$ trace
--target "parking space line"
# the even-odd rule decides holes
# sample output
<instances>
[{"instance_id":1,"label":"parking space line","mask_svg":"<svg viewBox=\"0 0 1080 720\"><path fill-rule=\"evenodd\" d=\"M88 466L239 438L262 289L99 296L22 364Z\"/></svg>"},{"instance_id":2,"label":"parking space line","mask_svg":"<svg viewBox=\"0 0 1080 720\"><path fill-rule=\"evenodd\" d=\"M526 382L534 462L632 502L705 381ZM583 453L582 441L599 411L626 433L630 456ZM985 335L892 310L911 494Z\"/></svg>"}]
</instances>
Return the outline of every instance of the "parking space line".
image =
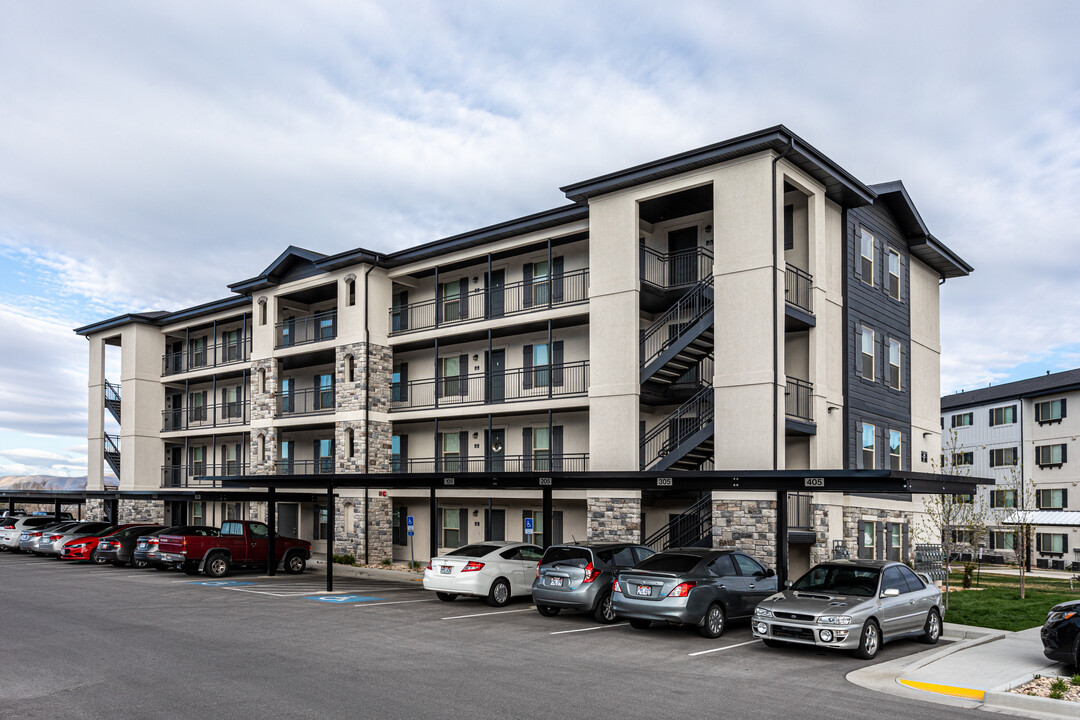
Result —
<instances>
[{"instance_id":1,"label":"parking space line","mask_svg":"<svg viewBox=\"0 0 1080 720\"><path fill-rule=\"evenodd\" d=\"M617 623L613 624L605 625L577 629L552 632L548 634L552 635L557 635L590 631L628 625L628 623Z\"/></svg>"},{"instance_id":2,"label":"parking space line","mask_svg":"<svg viewBox=\"0 0 1080 720\"><path fill-rule=\"evenodd\" d=\"M688 654L690 657L726 650L751 644L759 643L759 640L755 639L750 641L711 649Z\"/></svg>"},{"instance_id":3,"label":"parking space line","mask_svg":"<svg viewBox=\"0 0 1080 720\"><path fill-rule=\"evenodd\" d=\"M371 607L383 605L388 605L405 604L425 602L436 602L438 599L426 598L424 599L400 601L394 601L374 603L370 603L362 605L356 605L357 608Z\"/></svg>"},{"instance_id":4,"label":"parking space line","mask_svg":"<svg viewBox=\"0 0 1080 720\"><path fill-rule=\"evenodd\" d=\"M494 615L524 612L536 609L532 606L524 609L504 611L498 611L483 613L458 616L443 617L442 620L462 619Z\"/></svg>"}]
</instances>

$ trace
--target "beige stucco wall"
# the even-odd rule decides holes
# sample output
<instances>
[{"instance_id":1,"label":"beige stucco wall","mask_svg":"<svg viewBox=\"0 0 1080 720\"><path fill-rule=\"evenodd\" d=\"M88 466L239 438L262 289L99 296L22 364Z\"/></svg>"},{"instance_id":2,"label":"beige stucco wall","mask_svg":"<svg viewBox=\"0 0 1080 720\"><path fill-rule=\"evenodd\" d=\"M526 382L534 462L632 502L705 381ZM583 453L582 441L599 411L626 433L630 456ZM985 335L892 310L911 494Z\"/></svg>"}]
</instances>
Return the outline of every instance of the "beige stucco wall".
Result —
<instances>
[{"instance_id":1,"label":"beige stucco wall","mask_svg":"<svg viewBox=\"0 0 1080 720\"><path fill-rule=\"evenodd\" d=\"M939 277L937 273L913 256L910 261L911 365L911 470L931 472L939 461L941 442L940 413L940 358ZM920 454L927 451L927 462L922 462Z\"/></svg>"},{"instance_id":2,"label":"beige stucco wall","mask_svg":"<svg viewBox=\"0 0 1080 720\"><path fill-rule=\"evenodd\" d=\"M140 324L132 324L123 328L121 334L121 461L120 490L157 489L161 483L161 466L163 462L163 445L160 437L162 408L164 403L164 388L161 382L161 359L164 348L163 336L158 328Z\"/></svg>"},{"instance_id":3,"label":"beige stucco wall","mask_svg":"<svg viewBox=\"0 0 1080 720\"><path fill-rule=\"evenodd\" d=\"M89 371L88 376L88 425L87 490L103 490L104 466L104 440L105 406L104 402L105 382L105 347L104 336L91 334L88 338Z\"/></svg>"}]
</instances>

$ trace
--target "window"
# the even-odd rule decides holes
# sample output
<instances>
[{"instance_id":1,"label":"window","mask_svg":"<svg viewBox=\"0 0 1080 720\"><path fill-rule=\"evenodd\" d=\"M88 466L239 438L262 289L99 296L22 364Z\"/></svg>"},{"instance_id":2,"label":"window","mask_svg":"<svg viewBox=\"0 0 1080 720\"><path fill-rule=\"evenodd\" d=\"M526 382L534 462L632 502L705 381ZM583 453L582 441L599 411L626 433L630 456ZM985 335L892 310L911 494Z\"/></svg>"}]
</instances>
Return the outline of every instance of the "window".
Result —
<instances>
[{"instance_id":1,"label":"window","mask_svg":"<svg viewBox=\"0 0 1080 720\"><path fill-rule=\"evenodd\" d=\"M401 443L401 435L392 435L392 442L391 472L402 472Z\"/></svg>"},{"instance_id":2,"label":"window","mask_svg":"<svg viewBox=\"0 0 1080 720\"><path fill-rule=\"evenodd\" d=\"M890 430L889 435L890 469L895 470L901 470L901 432L897 430Z\"/></svg>"},{"instance_id":3,"label":"window","mask_svg":"<svg viewBox=\"0 0 1080 720\"><path fill-rule=\"evenodd\" d=\"M190 393L189 398L190 422L205 422L207 419L206 400L207 392L205 391Z\"/></svg>"},{"instance_id":4,"label":"window","mask_svg":"<svg viewBox=\"0 0 1080 720\"><path fill-rule=\"evenodd\" d=\"M871 521L864 521L862 524L862 530L860 538L862 550L859 557L863 559L874 559L876 542L875 523Z\"/></svg>"},{"instance_id":5,"label":"window","mask_svg":"<svg viewBox=\"0 0 1080 720\"><path fill-rule=\"evenodd\" d=\"M355 382L355 358L351 355L347 355L345 359L345 382Z\"/></svg>"},{"instance_id":6,"label":"window","mask_svg":"<svg viewBox=\"0 0 1080 720\"><path fill-rule=\"evenodd\" d=\"M967 413L963 413L952 415L951 420L951 428L966 427L973 425L973 413L969 412Z\"/></svg>"},{"instance_id":7,"label":"window","mask_svg":"<svg viewBox=\"0 0 1080 720\"><path fill-rule=\"evenodd\" d=\"M1017 447L1011 447L1009 448L999 448L990 450L990 467L995 467L1012 466L1017 465L1018 459Z\"/></svg>"},{"instance_id":8,"label":"window","mask_svg":"<svg viewBox=\"0 0 1080 720\"><path fill-rule=\"evenodd\" d=\"M1066 399L1039 402L1035 406L1035 420L1040 423L1058 422L1066 417Z\"/></svg>"},{"instance_id":9,"label":"window","mask_svg":"<svg viewBox=\"0 0 1080 720\"><path fill-rule=\"evenodd\" d=\"M258 303L259 305L259 322L260 326L265 326L267 322L267 299L264 297L259 299Z\"/></svg>"},{"instance_id":10,"label":"window","mask_svg":"<svg viewBox=\"0 0 1080 720\"><path fill-rule=\"evenodd\" d=\"M546 260L532 264L532 283L534 304L539 305L548 304L550 297L548 278L549 274L548 262Z\"/></svg>"},{"instance_id":11,"label":"window","mask_svg":"<svg viewBox=\"0 0 1080 720\"><path fill-rule=\"evenodd\" d=\"M236 502L224 503L224 512L226 520L243 520L242 509L242 503Z\"/></svg>"},{"instance_id":12,"label":"window","mask_svg":"<svg viewBox=\"0 0 1080 720\"><path fill-rule=\"evenodd\" d=\"M550 382L550 354L547 344L535 344L533 347L533 385L539 387L547 387Z\"/></svg>"},{"instance_id":13,"label":"window","mask_svg":"<svg viewBox=\"0 0 1080 720\"><path fill-rule=\"evenodd\" d=\"M467 291L466 280L456 280L441 284L441 322L455 322L467 316L465 301L463 297Z\"/></svg>"},{"instance_id":14,"label":"window","mask_svg":"<svg viewBox=\"0 0 1080 720\"><path fill-rule=\"evenodd\" d=\"M860 232L861 236L860 251L861 256L860 275L863 282L872 286L874 285L874 247L875 241L874 236L865 229L861 227Z\"/></svg>"},{"instance_id":15,"label":"window","mask_svg":"<svg viewBox=\"0 0 1080 720\"><path fill-rule=\"evenodd\" d=\"M1037 552L1052 554L1063 554L1067 546L1067 536L1064 534L1050 533L1039 533L1036 537Z\"/></svg>"},{"instance_id":16,"label":"window","mask_svg":"<svg viewBox=\"0 0 1080 720\"><path fill-rule=\"evenodd\" d=\"M295 398L294 396L295 382L294 378L283 378L281 384L281 391L280 404L282 413L291 413L295 411Z\"/></svg>"},{"instance_id":17,"label":"window","mask_svg":"<svg viewBox=\"0 0 1080 720\"><path fill-rule=\"evenodd\" d=\"M444 508L442 511L442 517L443 547L460 547L461 529L461 510L457 508Z\"/></svg>"},{"instance_id":18,"label":"window","mask_svg":"<svg viewBox=\"0 0 1080 720\"><path fill-rule=\"evenodd\" d=\"M990 502L991 508L1009 508L1016 507L1016 490L1000 489L1002 490L995 490L990 493Z\"/></svg>"},{"instance_id":19,"label":"window","mask_svg":"<svg viewBox=\"0 0 1080 720\"><path fill-rule=\"evenodd\" d=\"M398 545L405 546L409 544L408 527L407 523L408 511L408 506L398 506L393 508L392 523L392 540L394 545ZM347 523L346 528L352 527L352 523Z\"/></svg>"},{"instance_id":20,"label":"window","mask_svg":"<svg viewBox=\"0 0 1080 720\"><path fill-rule=\"evenodd\" d=\"M738 553L733 553L732 556L742 575L749 577L760 575L764 576L765 570L763 566L748 556Z\"/></svg>"},{"instance_id":21,"label":"window","mask_svg":"<svg viewBox=\"0 0 1080 720\"><path fill-rule=\"evenodd\" d=\"M346 289L346 302L347 306L354 306L356 301L355 283L354 279L347 278L345 281Z\"/></svg>"},{"instance_id":22,"label":"window","mask_svg":"<svg viewBox=\"0 0 1080 720\"><path fill-rule=\"evenodd\" d=\"M346 451L346 456L350 458L355 458L355 434L354 429L350 427L346 431L345 435Z\"/></svg>"},{"instance_id":23,"label":"window","mask_svg":"<svg viewBox=\"0 0 1080 720\"><path fill-rule=\"evenodd\" d=\"M202 367L207 364L206 341L206 337L201 337L190 340L190 351L192 358L192 365L195 367Z\"/></svg>"},{"instance_id":24,"label":"window","mask_svg":"<svg viewBox=\"0 0 1080 720\"><path fill-rule=\"evenodd\" d=\"M237 386L223 389L223 396L224 406L222 410L222 418L226 420L231 419L242 419L242 413L240 398L241 394L241 388Z\"/></svg>"},{"instance_id":25,"label":"window","mask_svg":"<svg viewBox=\"0 0 1080 720\"><path fill-rule=\"evenodd\" d=\"M875 339L873 330L864 326L860 326L860 353L857 374L861 377L867 380L873 381L875 377L874 367L875 351Z\"/></svg>"},{"instance_id":26,"label":"window","mask_svg":"<svg viewBox=\"0 0 1080 720\"><path fill-rule=\"evenodd\" d=\"M538 427L533 429L532 436L532 447L531 452L533 459L533 467L534 471L547 471L551 469L550 435L548 427Z\"/></svg>"},{"instance_id":27,"label":"window","mask_svg":"<svg viewBox=\"0 0 1080 720\"><path fill-rule=\"evenodd\" d=\"M321 374L315 376L314 382L315 390L314 410L330 410L334 409L335 402L334 393L334 376L331 374Z\"/></svg>"},{"instance_id":28,"label":"window","mask_svg":"<svg viewBox=\"0 0 1080 720\"><path fill-rule=\"evenodd\" d=\"M408 363L403 362L393 364L392 375L392 383L391 392L392 402L403 403L407 403L409 398L408 375Z\"/></svg>"},{"instance_id":29,"label":"window","mask_svg":"<svg viewBox=\"0 0 1080 720\"><path fill-rule=\"evenodd\" d=\"M889 526L890 548L896 550L901 548L902 540L902 526L897 523L891 523Z\"/></svg>"},{"instance_id":30,"label":"window","mask_svg":"<svg viewBox=\"0 0 1080 720\"><path fill-rule=\"evenodd\" d=\"M191 511L192 525L206 525L206 502L191 502Z\"/></svg>"},{"instance_id":31,"label":"window","mask_svg":"<svg viewBox=\"0 0 1080 720\"><path fill-rule=\"evenodd\" d=\"M240 467L239 462L239 452L240 446L235 444L227 444L222 447L223 462L224 466L223 470L225 475L235 475L239 474Z\"/></svg>"},{"instance_id":32,"label":"window","mask_svg":"<svg viewBox=\"0 0 1080 720\"><path fill-rule=\"evenodd\" d=\"M248 524L248 529L251 536L255 538L264 538L268 537L268 526L260 522L257 522ZM240 526L241 530L238 534L242 535L243 533L242 526Z\"/></svg>"},{"instance_id":33,"label":"window","mask_svg":"<svg viewBox=\"0 0 1080 720\"><path fill-rule=\"evenodd\" d=\"M531 535L525 533L523 521L523 541L532 543L543 547L544 543L545 528L543 522L543 513L539 511L524 510L523 513L523 519L532 519L533 523L533 531Z\"/></svg>"},{"instance_id":34,"label":"window","mask_svg":"<svg viewBox=\"0 0 1080 720\"><path fill-rule=\"evenodd\" d=\"M708 566L710 573L718 577L727 577L736 575L736 571L730 554L726 554L720 556Z\"/></svg>"},{"instance_id":35,"label":"window","mask_svg":"<svg viewBox=\"0 0 1080 720\"><path fill-rule=\"evenodd\" d=\"M962 544L972 545L973 543L974 533L970 530L956 529L952 531L953 543Z\"/></svg>"},{"instance_id":36,"label":"window","mask_svg":"<svg viewBox=\"0 0 1080 720\"><path fill-rule=\"evenodd\" d=\"M1004 550L1015 550L1016 546L1016 533L1012 531L993 531L991 534L991 549Z\"/></svg>"},{"instance_id":37,"label":"window","mask_svg":"<svg viewBox=\"0 0 1080 720\"><path fill-rule=\"evenodd\" d=\"M900 273L901 264L899 252L889 248L888 269L888 292L891 297L896 300L901 300L901 295L900 282L901 278Z\"/></svg>"},{"instance_id":38,"label":"window","mask_svg":"<svg viewBox=\"0 0 1080 720\"><path fill-rule=\"evenodd\" d=\"M202 476L206 474L205 461L205 448L200 446L190 448L191 458L191 474L194 476Z\"/></svg>"},{"instance_id":39,"label":"window","mask_svg":"<svg viewBox=\"0 0 1080 720\"><path fill-rule=\"evenodd\" d=\"M1039 467L1059 466L1067 462L1067 448L1065 444L1054 444L1056 445L1036 446L1035 451L1035 462Z\"/></svg>"},{"instance_id":40,"label":"window","mask_svg":"<svg viewBox=\"0 0 1080 720\"><path fill-rule=\"evenodd\" d=\"M1037 493L1037 505L1038 509L1049 510L1057 510L1064 509L1067 503L1067 490L1061 489L1040 489Z\"/></svg>"},{"instance_id":41,"label":"window","mask_svg":"<svg viewBox=\"0 0 1080 720\"><path fill-rule=\"evenodd\" d=\"M1016 404L998 408L994 408L989 411L989 423L991 427L1006 424L1012 424L1016 422Z\"/></svg>"},{"instance_id":42,"label":"window","mask_svg":"<svg viewBox=\"0 0 1080 720\"><path fill-rule=\"evenodd\" d=\"M906 581L896 566L886 568L883 572L881 582L881 592L891 589L897 590L901 594L909 592Z\"/></svg>"},{"instance_id":43,"label":"window","mask_svg":"<svg viewBox=\"0 0 1080 720\"><path fill-rule=\"evenodd\" d=\"M456 432L442 433L442 454L444 466L443 469L449 472L456 472L460 471L460 434Z\"/></svg>"},{"instance_id":44,"label":"window","mask_svg":"<svg viewBox=\"0 0 1080 720\"><path fill-rule=\"evenodd\" d=\"M327 312L319 316L317 322L317 340L323 340L332 339L337 336L335 327L336 321L336 314L332 312Z\"/></svg>"},{"instance_id":45,"label":"window","mask_svg":"<svg viewBox=\"0 0 1080 720\"><path fill-rule=\"evenodd\" d=\"M900 341L890 338L889 341L889 367L888 384L892 389L901 390L901 346Z\"/></svg>"},{"instance_id":46,"label":"window","mask_svg":"<svg viewBox=\"0 0 1080 720\"><path fill-rule=\"evenodd\" d=\"M875 441L876 429L874 425L865 423L862 426L862 462L861 467L867 469L875 469Z\"/></svg>"},{"instance_id":47,"label":"window","mask_svg":"<svg viewBox=\"0 0 1080 720\"><path fill-rule=\"evenodd\" d=\"M974 465L974 455L973 451L956 452L952 454L952 466L959 466Z\"/></svg>"},{"instance_id":48,"label":"window","mask_svg":"<svg viewBox=\"0 0 1080 720\"><path fill-rule=\"evenodd\" d=\"M328 438L315 440L316 458L316 466L315 471L321 474L334 473L334 461L333 440Z\"/></svg>"},{"instance_id":49,"label":"window","mask_svg":"<svg viewBox=\"0 0 1080 720\"><path fill-rule=\"evenodd\" d=\"M392 299L391 317L392 331L395 332L408 329L409 325L408 295L407 291L404 291L393 294Z\"/></svg>"},{"instance_id":50,"label":"window","mask_svg":"<svg viewBox=\"0 0 1080 720\"><path fill-rule=\"evenodd\" d=\"M293 441L280 441L278 470L283 474L292 474L293 470L293 452L292 454L293 445Z\"/></svg>"},{"instance_id":51,"label":"window","mask_svg":"<svg viewBox=\"0 0 1080 720\"><path fill-rule=\"evenodd\" d=\"M461 362L459 356L456 355L451 357L446 357L442 359L442 364L443 396L457 396L462 394L460 380Z\"/></svg>"},{"instance_id":52,"label":"window","mask_svg":"<svg viewBox=\"0 0 1080 720\"><path fill-rule=\"evenodd\" d=\"M327 533L328 511L326 506L320 505L315 507L314 512L314 540L327 540Z\"/></svg>"},{"instance_id":53,"label":"window","mask_svg":"<svg viewBox=\"0 0 1080 720\"><path fill-rule=\"evenodd\" d=\"M240 358L240 351L239 330L231 330L223 333L222 362L237 362Z\"/></svg>"}]
</instances>

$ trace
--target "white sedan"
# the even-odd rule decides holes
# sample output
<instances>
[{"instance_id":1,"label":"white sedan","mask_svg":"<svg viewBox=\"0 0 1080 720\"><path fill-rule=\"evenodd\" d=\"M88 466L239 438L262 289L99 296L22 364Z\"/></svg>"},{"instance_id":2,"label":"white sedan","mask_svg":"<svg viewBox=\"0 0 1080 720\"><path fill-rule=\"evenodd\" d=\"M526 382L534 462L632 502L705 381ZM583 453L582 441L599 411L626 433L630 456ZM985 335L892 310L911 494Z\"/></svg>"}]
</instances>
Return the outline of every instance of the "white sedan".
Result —
<instances>
[{"instance_id":1,"label":"white sedan","mask_svg":"<svg viewBox=\"0 0 1080 720\"><path fill-rule=\"evenodd\" d=\"M467 545L432 559L425 570L423 588L435 591L438 598L447 602L455 600L459 595L484 597L491 606L504 607L513 596L530 595L538 564L544 551L536 545L518 542L493 541Z\"/></svg>"}]
</instances>

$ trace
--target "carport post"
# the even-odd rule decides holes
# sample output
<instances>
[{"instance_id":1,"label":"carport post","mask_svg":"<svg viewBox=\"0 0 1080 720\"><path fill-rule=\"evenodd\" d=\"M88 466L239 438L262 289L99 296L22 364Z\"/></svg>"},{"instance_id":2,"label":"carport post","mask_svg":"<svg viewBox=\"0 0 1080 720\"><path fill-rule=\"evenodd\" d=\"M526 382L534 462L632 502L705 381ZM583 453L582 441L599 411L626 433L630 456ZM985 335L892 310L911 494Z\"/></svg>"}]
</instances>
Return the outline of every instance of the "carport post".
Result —
<instances>
[{"instance_id":1,"label":"carport post","mask_svg":"<svg viewBox=\"0 0 1080 720\"><path fill-rule=\"evenodd\" d=\"M269 486L267 496L267 515L268 535L267 558L267 575L272 576L276 575L276 564L275 560L276 554L276 514L275 487Z\"/></svg>"},{"instance_id":2,"label":"carport post","mask_svg":"<svg viewBox=\"0 0 1080 720\"><path fill-rule=\"evenodd\" d=\"M60 519L61 507L61 502L59 498L54 498L54 517L58 520Z\"/></svg>"},{"instance_id":3,"label":"carport post","mask_svg":"<svg viewBox=\"0 0 1080 720\"><path fill-rule=\"evenodd\" d=\"M430 498L429 502L430 506L429 531L429 559L436 557L438 553L438 532L439 524L437 515L438 511L438 507L435 488L430 489Z\"/></svg>"},{"instance_id":4,"label":"carport post","mask_svg":"<svg viewBox=\"0 0 1080 720\"><path fill-rule=\"evenodd\" d=\"M788 576L788 496L786 491L777 491L776 507L775 542L777 589L782 591Z\"/></svg>"},{"instance_id":5,"label":"carport post","mask_svg":"<svg viewBox=\"0 0 1080 720\"><path fill-rule=\"evenodd\" d=\"M327 543L327 556L326 589L328 593L333 591L334 540L335 510L335 505L332 482L327 484L327 535L326 539Z\"/></svg>"},{"instance_id":6,"label":"carport post","mask_svg":"<svg viewBox=\"0 0 1080 720\"><path fill-rule=\"evenodd\" d=\"M545 486L542 490L543 541L543 547L545 550L552 544L551 540L553 531L553 505L552 490L550 486Z\"/></svg>"},{"instance_id":7,"label":"carport post","mask_svg":"<svg viewBox=\"0 0 1080 720\"><path fill-rule=\"evenodd\" d=\"M8 499L8 509L9 515L14 513L15 507L15 499L12 497Z\"/></svg>"}]
</instances>

